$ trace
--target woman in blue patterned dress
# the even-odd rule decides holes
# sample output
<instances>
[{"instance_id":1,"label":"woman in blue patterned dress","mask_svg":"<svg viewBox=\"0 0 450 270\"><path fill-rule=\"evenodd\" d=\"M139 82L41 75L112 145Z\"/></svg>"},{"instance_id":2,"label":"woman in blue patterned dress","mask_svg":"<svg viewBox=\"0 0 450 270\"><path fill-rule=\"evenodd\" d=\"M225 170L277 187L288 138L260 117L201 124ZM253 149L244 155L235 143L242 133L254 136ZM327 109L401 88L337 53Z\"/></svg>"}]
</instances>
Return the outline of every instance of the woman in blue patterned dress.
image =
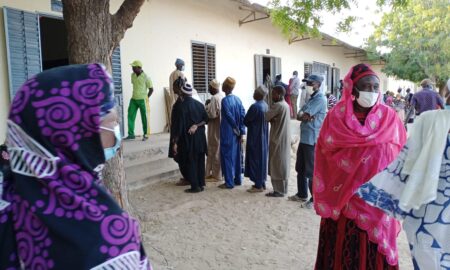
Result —
<instances>
[{"instance_id":1,"label":"woman in blue patterned dress","mask_svg":"<svg viewBox=\"0 0 450 270\"><path fill-rule=\"evenodd\" d=\"M407 235L413 259L414 268L424 270L450 270L450 137L449 133L450 127L450 110L428 111L419 117L412 128L408 142L396 160L386 169L361 187L358 191L358 195L372 205L378 207L387 213L403 221L403 227Z\"/></svg>"}]
</instances>

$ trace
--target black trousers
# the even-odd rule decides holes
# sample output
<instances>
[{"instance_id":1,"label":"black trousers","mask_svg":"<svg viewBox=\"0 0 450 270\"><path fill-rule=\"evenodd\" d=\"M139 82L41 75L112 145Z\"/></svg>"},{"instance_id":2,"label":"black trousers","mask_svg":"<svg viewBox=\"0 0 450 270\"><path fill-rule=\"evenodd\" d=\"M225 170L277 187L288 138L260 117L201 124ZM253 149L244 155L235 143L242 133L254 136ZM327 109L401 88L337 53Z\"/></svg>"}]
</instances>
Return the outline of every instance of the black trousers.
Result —
<instances>
[{"instance_id":1,"label":"black trousers","mask_svg":"<svg viewBox=\"0 0 450 270\"><path fill-rule=\"evenodd\" d=\"M300 143L298 147L296 160L296 164L295 168L297 173L297 187L298 189L297 196L304 199L308 199L308 187L311 194L311 202L312 200L312 184L314 168L315 149L315 145L311 145L305 144Z\"/></svg>"},{"instance_id":2,"label":"black trousers","mask_svg":"<svg viewBox=\"0 0 450 270\"><path fill-rule=\"evenodd\" d=\"M192 159L189 159L184 166L183 170L187 181L189 181L192 189L196 189L201 188L205 186L205 153L199 153L192 156Z\"/></svg>"}]
</instances>

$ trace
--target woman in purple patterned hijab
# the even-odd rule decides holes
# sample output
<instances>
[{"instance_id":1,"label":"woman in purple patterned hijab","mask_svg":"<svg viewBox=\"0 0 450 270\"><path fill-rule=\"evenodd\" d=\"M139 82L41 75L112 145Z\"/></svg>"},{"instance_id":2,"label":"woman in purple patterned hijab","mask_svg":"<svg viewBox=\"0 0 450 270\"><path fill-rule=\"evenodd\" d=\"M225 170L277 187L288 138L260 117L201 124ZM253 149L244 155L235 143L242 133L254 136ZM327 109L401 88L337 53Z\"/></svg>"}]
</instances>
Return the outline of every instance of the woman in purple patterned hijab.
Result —
<instances>
[{"instance_id":1,"label":"woman in purple patterned hijab","mask_svg":"<svg viewBox=\"0 0 450 270\"><path fill-rule=\"evenodd\" d=\"M98 64L65 66L43 72L28 80L17 93L12 104L8 124L7 146L9 154L12 177L3 177L6 173L0 173L0 248L0 269L152 269L142 248L138 222L123 211L102 184L102 171L106 158L112 157L120 144L120 134L114 107L113 87L111 78L102 65Z\"/></svg>"}]
</instances>

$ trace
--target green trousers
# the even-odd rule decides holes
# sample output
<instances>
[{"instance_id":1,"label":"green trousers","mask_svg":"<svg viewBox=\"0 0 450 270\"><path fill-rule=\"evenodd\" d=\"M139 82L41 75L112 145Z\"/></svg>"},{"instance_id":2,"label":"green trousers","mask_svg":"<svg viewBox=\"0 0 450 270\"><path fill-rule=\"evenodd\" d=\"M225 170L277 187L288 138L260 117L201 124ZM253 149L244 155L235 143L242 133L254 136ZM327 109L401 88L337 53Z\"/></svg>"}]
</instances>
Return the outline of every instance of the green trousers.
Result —
<instances>
[{"instance_id":1,"label":"green trousers","mask_svg":"<svg viewBox=\"0 0 450 270\"><path fill-rule=\"evenodd\" d=\"M136 136L135 135L134 131L135 127L135 121L138 109L140 111L144 135L148 135L147 131L148 131L147 110L147 106L145 98L141 100L131 99L129 104L128 111L128 135L132 137Z\"/></svg>"}]
</instances>

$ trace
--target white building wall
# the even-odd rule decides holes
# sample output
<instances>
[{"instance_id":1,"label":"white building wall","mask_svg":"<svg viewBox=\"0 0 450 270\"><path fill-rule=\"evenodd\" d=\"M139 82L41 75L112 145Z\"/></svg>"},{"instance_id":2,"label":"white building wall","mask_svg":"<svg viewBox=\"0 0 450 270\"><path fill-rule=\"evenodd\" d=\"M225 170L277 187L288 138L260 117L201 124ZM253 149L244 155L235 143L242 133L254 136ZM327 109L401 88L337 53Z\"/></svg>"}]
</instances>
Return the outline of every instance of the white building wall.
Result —
<instances>
[{"instance_id":1,"label":"white building wall","mask_svg":"<svg viewBox=\"0 0 450 270\"><path fill-rule=\"evenodd\" d=\"M270 56L281 57L283 81L287 83L293 71L297 70L302 78L304 63L316 61L339 68L342 79L353 64L357 64L357 59L345 57L344 52L349 52L342 47L324 47L330 42L319 40L308 40L290 44L282 37L279 30L272 26L270 19L250 23L239 26L238 21L248 15L248 12L239 10L236 2L228 0L154 0L145 2L131 29L127 31L121 44L122 76L125 106L124 111L126 112L132 89L130 81L131 68L128 64L137 59L142 60L144 71L151 77L155 90L150 100L150 126L152 134L163 132L166 122L163 87L168 87L168 77L175 68L174 63L177 57L185 60L186 64L185 74L192 83L192 68L191 41L198 41L216 45L216 73L218 81L222 81L228 76L234 77L237 83L234 93L240 97L247 108L252 102L252 94L255 87L255 73L254 54L266 55L266 49L270 49ZM0 142L4 141L5 124L9 107L8 77L6 55L6 47L2 12L0 18ZM0 7L6 6L33 12L40 12L63 16L59 13L50 12L50 0L0 0ZM116 11L122 0L111 0L111 13ZM141 135L142 129L139 117L136 121L136 133ZM125 116L125 128L127 121Z\"/></svg>"},{"instance_id":2,"label":"white building wall","mask_svg":"<svg viewBox=\"0 0 450 270\"><path fill-rule=\"evenodd\" d=\"M144 62L144 70L152 78L155 88L155 93L150 100L152 132L162 132L165 124L164 109L164 102L162 88L168 86L168 76L174 69L174 61L178 56L186 61L185 73L189 81L192 82L192 68L191 41L196 41L210 43L216 45L216 73L218 81L222 81L228 76L234 77L237 82L234 93L240 97L247 108L253 103L252 94L255 87L255 73L254 54L266 54L266 49L270 49L270 56L282 58L282 71L283 79L286 83L295 69L302 76L304 62L311 62L316 61L335 66L341 69L341 76L347 72L351 65L357 63L352 59L345 58L342 47L322 47L322 41L316 40L308 40L289 45L288 41L282 37L279 30L273 27L269 19L245 24L239 27L238 20L249 14L240 10L235 2L227 0L212 1L202 0L179 0L161 1L153 0L150 5L145 5L135 22L134 27L127 32L122 47L124 90L124 97L127 101L131 96L131 85L127 82L130 69L126 64L138 58ZM143 43L129 41L130 40L139 40ZM136 122L137 130L141 129Z\"/></svg>"}]
</instances>

